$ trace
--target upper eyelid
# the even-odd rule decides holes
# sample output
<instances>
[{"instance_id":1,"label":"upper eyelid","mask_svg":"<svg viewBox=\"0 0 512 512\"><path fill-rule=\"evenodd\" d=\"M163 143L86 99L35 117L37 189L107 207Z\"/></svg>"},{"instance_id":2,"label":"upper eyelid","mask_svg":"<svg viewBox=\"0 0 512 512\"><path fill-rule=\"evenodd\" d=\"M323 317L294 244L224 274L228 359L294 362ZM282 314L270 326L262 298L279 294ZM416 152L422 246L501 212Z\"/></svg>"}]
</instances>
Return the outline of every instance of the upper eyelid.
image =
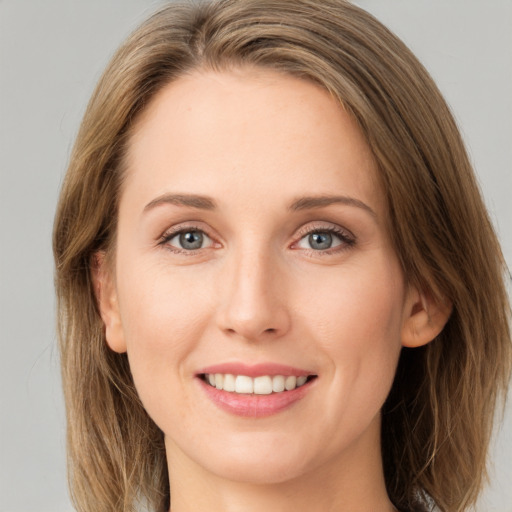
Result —
<instances>
[{"instance_id":1,"label":"upper eyelid","mask_svg":"<svg viewBox=\"0 0 512 512\"><path fill-rule=\"evenodd\" d=\"M331 232L339 234L344 234L348 237L354 239L356 238L354 234L348 229L337 224L331 222L325 221L317 221L316 225L311 226L311 224L315 224L315 220L313 223L309 223L303 226L296 231L297 235L303 237L315 232Z\"/></svg>"},{"instance_id":2,"label":"upper eyelid","mask_svg":"<svg viewBox=\"0 0 512 512\"><path fill-rule=\"evenodd\" d=\"M165 229L159 238L166 238L171 237L184 232L191 231L199 231L204 233L211 238L215 236L211 234L211 230L204 226L204 223L200 221L191 221L189 222L183 222Z\"/></svg>"}]
</instances>

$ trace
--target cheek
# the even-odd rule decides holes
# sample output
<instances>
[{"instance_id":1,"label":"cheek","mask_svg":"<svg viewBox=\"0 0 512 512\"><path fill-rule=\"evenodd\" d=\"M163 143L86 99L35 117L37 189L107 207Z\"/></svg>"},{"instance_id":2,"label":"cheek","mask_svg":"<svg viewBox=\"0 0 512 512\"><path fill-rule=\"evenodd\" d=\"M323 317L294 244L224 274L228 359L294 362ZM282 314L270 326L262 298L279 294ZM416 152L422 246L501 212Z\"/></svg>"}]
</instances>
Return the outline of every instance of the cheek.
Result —
<instances>
[{"instance_id":1,"label":"cheek","mask_svg":"<svg viewBox=\"0 0 512 512\"><path fill-rule=\"evenodd\" d=\"M174 397L186 397L187 390L182 388L183 378L190 369L187 365L190 354L194 352L199 344L209 318L212 307L211 301L212 293L207 294L203 287L191 286L191 279L184 279L178 274L173 275L158 266L150 267L136 264L119 268L119 275L128 276L118 283L121 318L131 370L138 393L145 407L154 420L160 425L161 406L169 400L171 389Z\"/></svg>"},{"instance_id":2,"label":"cheek","mask_svg":"<svg viewBox=\"0 0 512 512\"><path fill-rule=\"evenodd\" d=\"M358 410L370 417L380 409L392 384L401 348L401 333L403 313L404 287L400 272L395 267L391 258L388 263L385 259L381 263L377 262L373 265L362 268L352 268L340 274L327 288L322 294L315 294L314 303L316 313L314 317L315 337L324 356L330 360L332 379L332 390L335 400L343 401L350 410Z\"/></svg>"},{"instance_id":3,"label":"cheek","mask_svg":"<svg viewBox=\"0 0 512 512\"><path fill-rule=\"evenodd\" d=\"M334 347L340 347L345 343L356 346L378 344L393 337L399 344L404 300L404 285L401 274L394 263L393 259L380 258L367 264L359 263L340 269L335 269L324 277L312 274L309 280L303 280L300 293L301 303L298 309L304 318L308 317L311 323L316 323L318 337ZM337 340L344 341L338 344Z\"/></svg>"},{"instance_id":4,"label":"cheek","mask_svg":"<svg viewBox=\"0 0 512 512\"><path fill-rule=\"evenodd\" d=\"M121 271L120 275L127 276L118 285L120 300L121 317L129 349L135 350L140 346L159 353L171 350L178 352L194 340L194 332L200 331L211 305L211 295L204 286L204 281L198 276L190 276L182 272L172 272L158 264L144 266L142 261L140 265L136 263Z\"/></svg>"}]
</instances>

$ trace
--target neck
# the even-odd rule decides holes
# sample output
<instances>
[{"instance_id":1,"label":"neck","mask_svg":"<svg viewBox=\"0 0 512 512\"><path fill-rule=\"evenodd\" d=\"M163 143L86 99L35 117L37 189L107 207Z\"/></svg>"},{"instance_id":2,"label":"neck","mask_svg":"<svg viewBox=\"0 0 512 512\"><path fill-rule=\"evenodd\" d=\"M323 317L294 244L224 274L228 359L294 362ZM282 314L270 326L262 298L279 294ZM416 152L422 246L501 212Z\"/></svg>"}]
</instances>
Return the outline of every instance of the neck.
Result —
<instances>
[{"instance_id":1,"label":"neck","mask_svg":"<svg viewBox=\"0 0 512 512\"><path fill-rule=\"evenodd\" d=\"M318 512L391 512L395 510L386 493L380 450L380 442L379 429L371 428L352 451L324 462L321 466L310 469L291 479L280 482L246 482L227 479L197 464L189 458L170 440L166 439L169 466L172 512L194 512L198 510L220 510L227 512ZM369 445L375 448L370 450Z\"/></svg>"}]
</instances>

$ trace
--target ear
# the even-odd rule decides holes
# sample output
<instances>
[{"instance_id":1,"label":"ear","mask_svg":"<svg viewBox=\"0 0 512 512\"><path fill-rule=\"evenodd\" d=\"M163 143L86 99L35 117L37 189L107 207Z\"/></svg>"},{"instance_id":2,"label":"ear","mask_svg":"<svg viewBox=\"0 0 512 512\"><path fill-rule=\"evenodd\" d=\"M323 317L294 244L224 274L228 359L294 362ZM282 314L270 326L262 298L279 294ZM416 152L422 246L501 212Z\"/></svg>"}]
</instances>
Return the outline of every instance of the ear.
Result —
<instances>
[{"instance_id":1,"label":"ear","mask_svg":"<svg viewBox=\"0 0 512 512\"><path fill-rule=\"evenodd\" d=\"M112 350L119 353L126 353L126 347L119 309L116 287L112 269L111 269L104 251L101 251L94 254L91 264L92 276L95 295L102 320L105 327L105 334L107 343Z\"/></svg>"},{"instance_id":2,"label":"ear","mask_svg":"<svg viewBox=\"0 0 512 512\"><path fill-rule=\"evenodd\" d=\"M432 341L442 331L450 316L452 311L452 303L439 303L428 293L418 291L416 288L411 286L408 290L405 303L404 318L402 328L402 345L411 348L422 346Z\"/></svg>"}]
</instances>

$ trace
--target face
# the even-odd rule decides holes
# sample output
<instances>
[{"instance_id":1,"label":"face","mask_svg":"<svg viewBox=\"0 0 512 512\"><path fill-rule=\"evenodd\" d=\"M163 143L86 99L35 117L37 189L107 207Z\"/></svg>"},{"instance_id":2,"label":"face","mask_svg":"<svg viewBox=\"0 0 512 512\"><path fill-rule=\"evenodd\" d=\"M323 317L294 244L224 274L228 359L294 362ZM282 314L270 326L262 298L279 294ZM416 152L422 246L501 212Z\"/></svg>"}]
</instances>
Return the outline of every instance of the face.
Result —
<instances>
[{"instance_id":1,"label":"face","mask_svg":"<svg viewBox=\"0 0 512 512\"><path fill-rule=\"evenodd\" d=\"M284 481L334 465L340 466L379 457L379 412L392 383L406 324L414 306L388 235L386 206L369 148L352 118L322 89L305 81L268 71L241 70L222 73L197 71L164 87L137 123L127 157L127 173L120 203L115 269L110 286L104 286L102 301L108 344L117 352L127 351L136 387L148 413L165 434L169 459L227 478L261 482Z\"/></svg>"}]
</instances>

